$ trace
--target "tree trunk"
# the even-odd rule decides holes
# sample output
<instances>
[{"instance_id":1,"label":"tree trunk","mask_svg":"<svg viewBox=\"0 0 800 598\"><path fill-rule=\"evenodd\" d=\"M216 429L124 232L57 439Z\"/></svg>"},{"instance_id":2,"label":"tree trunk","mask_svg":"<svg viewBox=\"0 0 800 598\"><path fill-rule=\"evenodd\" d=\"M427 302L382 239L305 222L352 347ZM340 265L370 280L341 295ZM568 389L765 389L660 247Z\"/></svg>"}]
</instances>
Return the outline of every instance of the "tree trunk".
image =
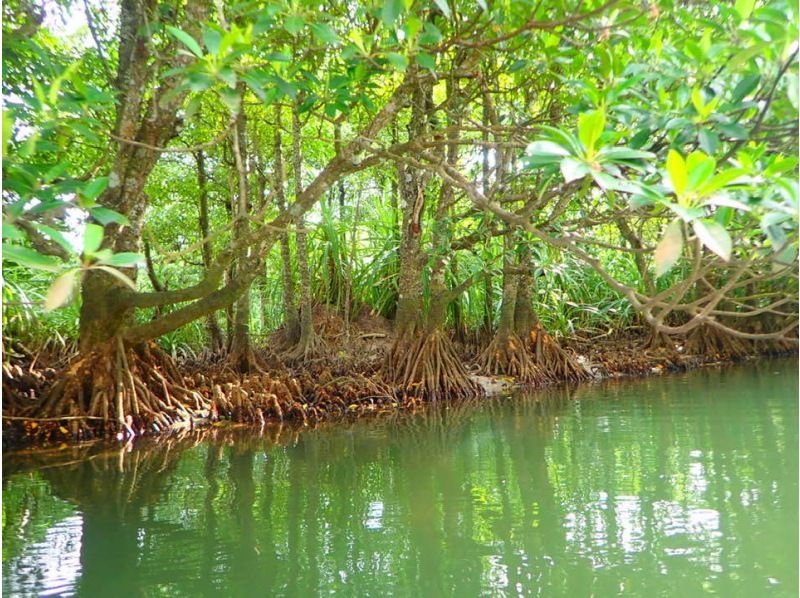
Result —
<instances>
[{"instance_id":1,"label":"tree trunk","mask_svg":"<svg viewBox=\"0 0 800 598\"><path fill-rule=\"evenodd\" d=\"M322 349L321 341L314 331L311 283L308 254L307 235L305 231L305 218L301 217L299 221L296 236L298 269L300 281L300 337L295 347L288 352L287 356L291 359L305 360L314 356ZM299 198L303 188L302 179L302 161L301 138L302 132L299 117L299 102L294 103L292 113L292 130L293 140L292 155L295 197Z\"/></svg>"},{"instance_id":2,"label":"tree trunk","mask_svg":"<svg viewBox=\"0 0 800 598\"><path fill-rule=\"evenodd\" d=\"M202 256L204 268L207 273L211 267L213 256L213 250L211 240L209 239L208 202L207 176L205 168L205 153L201 150L194 154L196 162L198 188L199 194L199 230L202 241ZM216 314L212 313L206 318L206 326L209 336L211 353L216 354L222 352L224 345L222 333Z\"/></svg>"},{"instance_id":3,"label":"tree trunk","mask_svg":"<svg viewBox=\"0 0 800 598\"><path fill-rule=\"evenodd\" d=\"M282 232L280 236L280 249L282 261L282 277L285 337L288 347L296 344L300 337L300 327L299 316L295 301L295 285L293 275L291 250L288 233ZM275 103L275 115L276 123L275 127L274 158L276 203L280 211L286 210L285 189L285 177L282 152L282 108L280 103Z\"/></svg>"},{"instance_id":4,"label":"tree trunk","mask_svg":"<svg viewBox=\"0 0 800 598\"><path fill-rule=\"evenodd\" d=\"M246 128L246 118L243 110L238 116L232 132L232 145L238 186L234 214L234 225L233 229L234 241L242 239L250 232L249 213L250 212ZM252 348L250 334L251 295L249 285L246 291L241 294L235 304L234 317L230 351L228 360L237 372L246 373L258 368ZM237 269L243 267L242 261L249 256L249 250L236 265Z\"/></svg>"}]
</instances>

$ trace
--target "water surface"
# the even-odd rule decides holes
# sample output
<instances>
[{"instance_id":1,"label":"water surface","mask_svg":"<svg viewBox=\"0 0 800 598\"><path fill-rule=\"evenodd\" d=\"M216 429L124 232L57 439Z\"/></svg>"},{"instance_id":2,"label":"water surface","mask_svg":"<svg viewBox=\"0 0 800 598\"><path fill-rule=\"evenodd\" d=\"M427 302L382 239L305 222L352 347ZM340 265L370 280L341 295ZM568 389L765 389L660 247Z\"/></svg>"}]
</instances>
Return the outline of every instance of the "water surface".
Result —
<instances>
[{"instance_id":1,"label":"water surface","mask_svg":"<svg viewBox=\"0 0 800 598\"><path fill-rule=\"evenodd\" d=\"M685 375L558 389L407 417L335 426L299 434L270 427L261 434L230 431L167 443L138 442L132 449L67 449L56 455L5 456L3 487L3 592L7 595L150 596L306 596L335 594L345 596L691 596L711 593L723 596L797 596L798 549L798 391L796 361L773 361L732 368L699 370Z\"/></svg>"}]
</instances>

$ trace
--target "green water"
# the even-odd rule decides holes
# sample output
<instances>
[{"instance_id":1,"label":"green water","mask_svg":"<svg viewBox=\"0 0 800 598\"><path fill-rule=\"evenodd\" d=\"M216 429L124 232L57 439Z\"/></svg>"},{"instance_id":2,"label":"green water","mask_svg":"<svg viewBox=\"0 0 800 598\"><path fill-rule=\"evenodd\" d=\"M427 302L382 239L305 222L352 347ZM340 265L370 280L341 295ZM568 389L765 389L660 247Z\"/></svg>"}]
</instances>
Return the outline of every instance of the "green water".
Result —
<instances>
[{"instance_id":1,"label":"green water","mask_svg":"<svg viewBox=\"0 0 800 598\"><path fill-rule=\"evenodd\" d=\"M57 456L5 457L3 487L3 591L5 595L152 596L267 596L271 595L416 596L689 596L713 593L722 596L798 595L798 394L796 361L772 362L637 381L610 382L485 402L477 407L430 411L422 415L337 426L295 435L289 430L266 429L263 433L220 431L214 436L107 450L66 450Z\"/></svg>"}]
</instances>

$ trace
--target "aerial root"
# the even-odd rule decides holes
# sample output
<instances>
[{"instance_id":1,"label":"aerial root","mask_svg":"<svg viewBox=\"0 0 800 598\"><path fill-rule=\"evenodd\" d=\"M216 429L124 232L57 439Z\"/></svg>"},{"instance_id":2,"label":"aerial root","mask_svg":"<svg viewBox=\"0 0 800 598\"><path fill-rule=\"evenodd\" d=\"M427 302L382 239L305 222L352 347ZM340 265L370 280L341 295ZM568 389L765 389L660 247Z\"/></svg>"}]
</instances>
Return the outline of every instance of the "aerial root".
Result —
<instances>
[{"instance_id":1,"label":"aerial root","mask_svg":"<svg viewBox=\"0 0 800 598\"><path fill-rule=\"evenodd\" d=\"M703 356L715 360L737 360L745 358L753 352L747 341L728 334L713 326L704 324L697 327L689 333L686 341L685 350L687 354Z\"/></svg>"},{"instance_id":2,"label":"aerial root","mask_svg":"<svg viewBox=\"0 0 800 598\"><path fill-rule=\"evenodd\" d=\"M287 350L283 355L284 360L288 363L302 363L311 360L326 357L328 353L328 347L324 339L313 330L301 336L300 340L292 347Z\"/></svg>"},{"instance_id":3,"label":"aerial root","mask_svg":"<svg viewBox=\"0 0 800 598\"><path fill-rule=\"evenodd\" d=\"M584 381L591 378L590 373L579 363L575 357L561 346L538 322L529 333L528 341L533 360L537 367L547 376L553 379L574 382Z\"/></svg>"},{"instance_id":4,"label":"aerial root","mask_svg":"<svg viewBox=\"0 0 800 598\"><path fill-rule=\"evenodd\" d=\"M451 340L439 329L432 332L415 335L402 335L393 345L387 355L384 370L385 379L404 397L419 397L427 399L448 398L468 398L478 396L482 393L481 389L470 377L464 365L457 354Z\"/></svg>"},{"instance_id":5,"label":"aerial root","mask_svg":"<svg viewBox=\"0 0 800 598\"><path fill-rule=\"evenodd\" d=\"M519 382L526 384L539 384L547 381L548 377L534 362L524 342L514 332L498 332L477 359L480 370L488 375L504 375L513 377Z\"/></svg>"}]
</instances>

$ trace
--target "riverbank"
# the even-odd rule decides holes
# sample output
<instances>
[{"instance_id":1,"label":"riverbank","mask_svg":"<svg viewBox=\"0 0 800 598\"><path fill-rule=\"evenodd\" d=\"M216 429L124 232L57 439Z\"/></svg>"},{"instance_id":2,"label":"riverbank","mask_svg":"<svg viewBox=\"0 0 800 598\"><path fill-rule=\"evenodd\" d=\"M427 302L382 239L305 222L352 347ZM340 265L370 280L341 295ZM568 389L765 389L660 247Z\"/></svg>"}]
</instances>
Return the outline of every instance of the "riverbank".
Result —
<instances>
[{"instance_id":1,"label":"riverbank","mask_svg":"<svg viewBox=\"0 0 800 598\"><path fill-rule=\"evenodd\" d=\"M35 355L25 351L5 352L12 357L3 366L3 448L70 443L106 436L126 441L133 437L168 434L200 427L240 424L292 423L300 427L385 414L416 410L428 401L407 388L404 392L387 383L380 369L390 342L390 332L355 330L349 341L334 348L337 330L328 330L327 355L295 366L281 362L272 351L262 350L255 355L258 369L243 375L232 370L225 359L209 357L176 360L183 390L194 399L195 405L170 404L163 413L131 414L122 429L112 422L91 427L79 426L87 417L37 418L37 409L56 382L69 356ZM690 340L654 345L653 340L631 330L592 338L576 337L558 340L559 351L570 367L522 385L511 376L489 376L476 365L481 353L478 344L456 343L456 350L468 366L471 380L480 387L480 397L507 393L516 386L543 387L567 383L589 383L600 379L647 376L765 357L796 355L797 349L787 344L730 342L719 344L708 339L700 345Z\"/></svg>"}]
</instances>

